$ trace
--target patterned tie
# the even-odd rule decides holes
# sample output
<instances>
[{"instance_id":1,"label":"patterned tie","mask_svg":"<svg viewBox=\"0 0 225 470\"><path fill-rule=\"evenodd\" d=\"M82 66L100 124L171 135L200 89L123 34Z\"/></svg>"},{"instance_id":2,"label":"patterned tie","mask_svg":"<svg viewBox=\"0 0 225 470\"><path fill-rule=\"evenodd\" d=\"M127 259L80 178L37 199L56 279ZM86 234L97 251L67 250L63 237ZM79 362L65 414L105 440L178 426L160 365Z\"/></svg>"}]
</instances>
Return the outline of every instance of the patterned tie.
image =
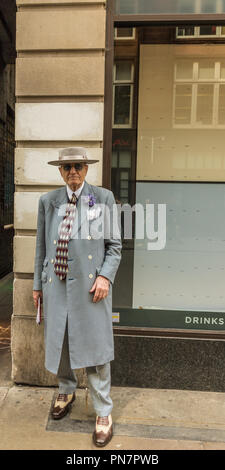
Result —
<instances>
[{"instance_id":1,"label":"patterned tie","mask_svg":"<svg viewBox=\"0 0 225 470\"><path fill-rule=\"evenodd\" d=\"M61 280L65 279L68 271L68 244L71 234L75 215L77 198L74 192L71 199L66 208L66 214L61 225L59 238L57 244L55 262L54 266L54 270L56 274L59 278Z\"/></svg>"}]
</instances>

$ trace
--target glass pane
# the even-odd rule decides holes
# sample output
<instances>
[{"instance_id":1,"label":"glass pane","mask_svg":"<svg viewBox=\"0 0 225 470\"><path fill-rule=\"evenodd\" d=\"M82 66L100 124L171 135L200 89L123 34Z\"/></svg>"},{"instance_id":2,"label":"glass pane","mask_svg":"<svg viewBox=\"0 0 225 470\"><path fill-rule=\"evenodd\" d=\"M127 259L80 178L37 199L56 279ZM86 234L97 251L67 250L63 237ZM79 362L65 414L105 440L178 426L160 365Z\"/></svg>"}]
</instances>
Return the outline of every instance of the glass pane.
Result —
<instances>
[{"instance_id":1,"label":"glass pane","mask_svg":"<svg viewBox=\"0 0 225 470\"><path fill-rule=\"evenodd\" d=\"M119 167L122 168L130 168L131 166L131 153L128 151L120 151L119 156Z\"/></svg>"},{"instance_id":2,"label":"glass pane","mask_svg":"<svg viewBox=\"0 0 225 470\"><path fill-rule=\"evenodd\" d=\"M132 308L158 309L159 314L160 309L170 310L211 311L225 311L224 273L225 257L224 243L225 223L225 218L220 219L225 209L224 188L222 184L165 183L137 182L136 189L136 203L145 206L146 200L150 200L155 206L155 224L156 238L149 229L148 236L146 230L144 240L136 238L134 248L133 296L132 303ZM160 250L149 249L148 243L150 238L158 240L163 237L163 230L156 222L159 211L158 204L166 204L166 246ZM136 236L142 222L142 213L136 215Z\"/></svg>"},{"instance_id":3,"label":"glass pane","mask_svg":"<svg viewBox=\"0 0 225 470\"><path fill-rule=\"evenodd\" d=\"M130 119L130 107L131 91L131 87L128 85L116 85L115 88L115 93L114 114L114 124L117 125L129 125Z\"/></svg>"},{"instance_id":4,"label":"glass pane","mask_svg":"<svg viewBox=\"0 0 225 470\"><path fill-rule=\"evenodd\" d=\"M174 3L176 3L176 7L174 4L173 8L175 8L175 12L180 13L186 14L195 12L195 4L194 0L177 0L179 1Z\"/></svg>"},{"instance_id":5,"label":"glass pane","mask_svg":"<svg viewBox=\"0 0 225 470\"><path fill-rule=\"evenodd\" d=\"M120 187L122 188L120 189L128 189L128 181L121 181Z\"/></svg>"},{"instance_id":6,"label":"glass pane","mask_svg":"<svg viewBox=\"0 0 225 470\"><path fill-rule=\"evenodd\" d=\"M193 61L189 61L187 60L185 61L181 60L176 63L176 79L179 80L179 79L182 80L192 79L193 77Z\"/></svg>"},{"instance_id":7,"label":"glass pane","mask_svg":"<svg viewBox=\"0 0 225 470\"><path fill-rule=\"evenodd\" d=\"M219 124L224 125L225 123L225 85L220 85L219 102Z\"/></svg>"},{"instance_id":8,"label":"glass pane","mask_svg":"<svg viewBox=\"0 0 225 470\"><path fill-rule=\"evenodd\" d=\"M117 28L117 37L123 38L124 37L132 37L133 35L133 28L129 27L131 28Z\"/></svg>"},{"instance_id":9,"label":"glass pane","mask_svg":"<svg viewBox=\"0 0 225 470\"><path fill-rule=\"evenodd\" d=\"M117 63L116 64L116 73L115 80L118 81L131 81L132 77L132 64L129 62L119 62Z\"/></svg>"},{"instance_id":10,"label":"glass pane","mask_svg":"<svg viewBox=\"0 0 225 470\"><path fill-rule=\"evenodd\" d=\"M133 239L124 238L125 222L123 227L123 252L114 292L114 307L122 314L127 309L126 325L138 326L165 327L186 328L213 329L213 323L193 325L192 319L198 311L200 319L209 318L208 312L221 312L225 320L224 266L225 262L225 220L223 216L225 208L224 186L225 162L224 132L225 128L225 41L203 40L190 44L180 41L173 42L174 36L169 44L141 44L138 52L139 72L137 87L137 125L134 129L133 140L129 141L130 129L113 131L119 155L126 149L131 152L132 170L117 170L117 199L140 207L144 210L132 217ZM154 216L149 217L152 231L147 237L146 226L147 216L144 220L144 236L140 239L141 217L147 213L146 204L154 204ZM161 220L158 204L166 205L166 218ZM159 243L159 248L148 248L149 238L152 244ZM166 244L160 244L164 240L163 225L166 229ZM205 2L195 1L200 9ZM127 164L125 155L120 162ZM172 1L168 0L167 5L171 5ZM132 2L137 8L138 2ZM125 196L127 189L130 195ZM184 323L188 315L188 323Z\"/></svg>"},{"instance_id":11,"label":"glass pane","mask_svg":"<svg viewBox=\"0 0 225 470\"><path fill-rule=\"evenodd\" d=\"M225 13L225 8L224 1L218 0L199 0L201 1L193 0L116 0L115 4L115 8L116 14L184 14L200 14L221 13Z\"/></svg>"},{"instance_id":12,"label":"glass pane","mask_svg":"<svg viewBox=\"0 0 225 470\"><path fill-rule=\"evenodd\" d=\"M113 151L112 153L112 157L111 166L113 168L117 168L117 152Z\"/></svg>"},{"instance_id":13,"label":"glass pane","mask_svg":"<svg viewBox=\"0 0 225 470\"><path fill-rule=\"evenodd\" d=\"M225 77L225 44L195 44L163 45L145 44L140 46L140 65L138 99L137 163L137 179L142 181L151 180L173 180L216 181L224 179L225 161L224 129L219 130L218 126L224 125L224 88L220 82L220 62L222 66L221 74ZM188 56L193 65L193 79L186 78L184 84L177 79L176 68L180 77L186 75L188 69L185 64ZM182 62L185 66L182 73ZM201 77L205 77L203 83ZM182 61L182 52L184 56ZM209 59L205 59L209 55Z\"/></svg>"},{"instance_id":14,"label":"glass pane","mask_svg":"<svg viewBox=\"0 0 225 470\"><path fill-rule=\"evenodd\" d=\"M183 125L184 124L190 124L191 122L191 117L192 95L192 86L186 85L178 85L176 86L175 107L175 123L179 125L179 124Z\"/></svg>"},{"instance_id":15,"label":"glass pane","mask_svg":"<svg viewBox=\"0 0 225 470\"><path fill-rule=\"evenodd\" d=\"M225 35L225 26L221 26L221 35Z\"/></svg>"},{"instance_id":16,"label":"glass pane","mask_svg":"<svg viewBox=\"0 0 225 470\"><path fill-rule=\"evenodd\" d=\"M128 172L123 172L125 171L121 172L120 179L123 180L128 180L128 175L129 177Z\"/></svg>"},{"instance_id":17,"label":"glass pane","mask_svg":"<svg viewBox=\"0 0 225 470\"><path fill-rule=\"evenodd\" d=\"M200 35L216 35L216 26L206 25L202 25L204 26L200 26Z\"/></svg>"},{"instance_id":18,"label":"glass pane","mask_svg":"<svg viewBox=\"0 0 225 470\"><path fill-rule=\"evenodd\" d=\"M120 192L120 196L124 198L127 198L128 196L128 189L121 189Z\"/></svg>"},{"instance_id":19,"label":"glass pane","mask_svg":"<svg viewBox=\"0 0 225 470\"><path fill-rule=\"evenodd\" d=\"M220 14L220 2L217 0L201 0L201 13L205 13L206 14L219 12Z\"/></svg>"},{"instance_id":20,"label":"glass pane","mask_svg":"<svg viewBox=\"0 0 225 470\"><path fill-rule=\"evenodd\" d=\"M223 61L221 61L220 64L220 78L224 80L225 78L225 62Z\"/></svg>"},{"instance_id":21,"label":"glass pane","mask_svg":"<svg viewBox=\"0 0 225 470\"><path fill-rule=\"evenodd\" d=\"M177 35L180 36L194 36L195 31L195 27L191 25L192 26L182 26L178 27L178 30Z\"/></svg>"},{"instance_id":22,"label":"glass pane","mask_svg":"<svg viewBox=\"0 0 225 470\"><path fill-rule=\"evenodd\" d=\"M213 99L214 89L213 85L200 85L198 86L197 107L197 123L200 124L206 125L208 124L212 124L213 102Z\"/></svg>"},{"instance_id":23,"label":"glass pane","mask_svg":"<svg viewBox=\"0 0 225 470\"><path fill-rule=\"evenodd\" d=\"M201 60L199 63L199 79L213 79L215 76L215 61L213 61L201 59Z\"/></svg>"}]
</instances>

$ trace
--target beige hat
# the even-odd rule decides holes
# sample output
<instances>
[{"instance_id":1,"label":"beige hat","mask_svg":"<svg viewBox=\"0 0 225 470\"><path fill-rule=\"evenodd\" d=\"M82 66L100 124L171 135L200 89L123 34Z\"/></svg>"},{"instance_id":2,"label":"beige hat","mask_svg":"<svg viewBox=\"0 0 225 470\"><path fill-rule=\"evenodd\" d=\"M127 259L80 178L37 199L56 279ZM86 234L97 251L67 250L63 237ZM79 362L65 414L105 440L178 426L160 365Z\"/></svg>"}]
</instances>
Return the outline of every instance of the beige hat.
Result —
<instances>
[{"instance_id":1,"label":"beige hat","mask_svg":"<svg viewBox=\"0 0 225 470\"><path fill-rule=\"evenodd\" d=\"M48 162L48 164L58 166L70 163L81 163L92 164L97 162L100 160L96 160L88 158L87 152L85 148L83 147L69 147L63 149L59 151L59 159L57 160Z\"/></svg>"}]
</instances>

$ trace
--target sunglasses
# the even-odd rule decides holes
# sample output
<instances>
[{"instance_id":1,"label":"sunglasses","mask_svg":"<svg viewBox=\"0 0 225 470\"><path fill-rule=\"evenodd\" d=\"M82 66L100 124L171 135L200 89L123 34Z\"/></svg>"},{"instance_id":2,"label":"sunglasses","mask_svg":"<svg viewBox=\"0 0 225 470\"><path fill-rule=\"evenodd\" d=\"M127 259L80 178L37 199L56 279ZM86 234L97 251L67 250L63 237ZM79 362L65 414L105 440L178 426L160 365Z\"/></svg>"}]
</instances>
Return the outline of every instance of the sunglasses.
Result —
<instances>
[{"instance_id":1,"label":"sunglasses","mask_svg":"<svg viewBox=\"0 0 225 470\"><path fill-rule=\"evenodd\" d=\"M77 163L73 164L69 164L63 165L62 166L65 171L70 171L72 167L76 167L74 168L78 171L80 171L84 168L84 164L82 163Z\"/></svg>"}]
</instances>

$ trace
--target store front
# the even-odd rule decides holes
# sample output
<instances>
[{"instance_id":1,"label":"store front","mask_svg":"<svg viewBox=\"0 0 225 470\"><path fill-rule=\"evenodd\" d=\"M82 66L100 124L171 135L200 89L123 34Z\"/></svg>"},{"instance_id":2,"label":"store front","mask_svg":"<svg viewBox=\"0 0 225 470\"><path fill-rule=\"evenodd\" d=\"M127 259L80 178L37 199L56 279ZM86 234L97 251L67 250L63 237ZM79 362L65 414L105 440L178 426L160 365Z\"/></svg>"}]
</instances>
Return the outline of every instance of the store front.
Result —
<instances>
[{"instance_id":1,"label":"store front","mask_svg":"<svg viewBox=\"0 0 225 470\"><path fill-rule=\"evenodd\" d=\"M17 0L17 38L14 227L14 301L12 321L12 377L15 382L47 386L55 384L55 378L44 369L44 327L37 328L32 297L38 202L40 195L63 185L58 173L46 163L58 158L58 150L67 146L84 145L92 157L100 161L88 173L88 183L112 189L121 208L121 224L123 240L122 260L113 287L113 318L115 349L115 359L112 363L112 385L143 387L224 391L225 324L224 279L225 259L224 186L225 156L223 143L225 127L225 0L98 0L94 2L35 0ZM86 387L83 371L79 371L79 384ZM127 212L130 217L127 231Z\"/></svg>"},{"instance_id":2,"label":"store front","mask_svg":"<svg viewBox=\"0 0 225 470\"><path fill-rule=\"evenodd\" d=\"M225 1L124 1L116 1L115 11L110 13L113 26L114 55L108 58L108 71L110 62L113 67L113 85L108 91L112 98L110 111L112 115L111 187L118 203L122 205L122 219L123 247L122 260L114 287L114 329L116 334L225 339L225 330L225 224L224 220L225 204L224 188L225 170L225 152L224 148L225 120ZM140 227L143 222L142 215L133 210L133 229L131 238L124 237L125 211L126 205L144 207L144 236L140 237Z\"/></svg>"}]
</instances>

